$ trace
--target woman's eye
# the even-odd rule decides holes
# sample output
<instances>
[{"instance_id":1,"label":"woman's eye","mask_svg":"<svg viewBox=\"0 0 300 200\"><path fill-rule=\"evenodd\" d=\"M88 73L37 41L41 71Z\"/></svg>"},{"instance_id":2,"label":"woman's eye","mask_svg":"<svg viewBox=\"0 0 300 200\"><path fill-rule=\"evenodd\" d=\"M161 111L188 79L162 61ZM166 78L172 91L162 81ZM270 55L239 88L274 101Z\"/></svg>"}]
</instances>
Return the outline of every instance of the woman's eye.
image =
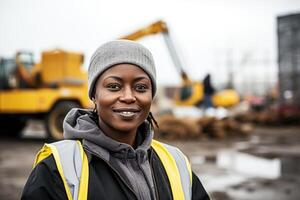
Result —
<instances>
[{"instance_id":1,"label":"woman's eye","mask_svg":"<svg viewBox=\"0 0 300 200\"><path fill-rule=\"evenodd\" d=\"M108 89L112 91L116 91L120 90L121 86L118 84L109 84L105 87Z\"/></svg>"},{"instance_id":2,"label":"woman's eye","mask_svg":"<svg viewBox=\"0 0 300 200\"><path fill-rule=\"evenodd\" d=\"M137 84L135 87L135 89L139 92L144 92L149 88L145 85L141 84Z\"/></svg>"}]
</instances>

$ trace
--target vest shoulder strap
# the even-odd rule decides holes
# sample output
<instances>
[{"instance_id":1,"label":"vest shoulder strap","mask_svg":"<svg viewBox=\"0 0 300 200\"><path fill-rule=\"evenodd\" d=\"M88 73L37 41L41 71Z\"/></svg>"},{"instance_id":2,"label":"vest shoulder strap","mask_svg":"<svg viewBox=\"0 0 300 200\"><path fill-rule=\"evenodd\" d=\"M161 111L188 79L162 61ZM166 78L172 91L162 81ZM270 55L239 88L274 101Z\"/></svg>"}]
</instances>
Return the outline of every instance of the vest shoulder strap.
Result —
<instances>
[{"instance_id":1,"label":"vest shoulder strap","mask_svg":"<svg viewBox=\"0 0 300 200\"><path fill-rule=\"evenodd\" d=\"M69 140L64 140L49 144L45 144L43 148L39 151L37 155L34 163L34 167L41 161L51 155L53 155L58 170L62 179L66 192L67 196L69 200L83 200L87 199L88 185L88 177L89 177L87 157L80 142L81 141Z\"/></svg>"},{"instance_id":2,"label":"vest shoulder strap","mask_svg":"<svg viewBox=\"0 0 300 200\"><path fill-rule=\"evenodd\" d=\"M181 200L186 199L186 200L191 199L192 195L192 174L191 167L187 158L178 148L159 142L153 139L151 145L155 151L158 155L165 169L169 179L172 192L173 196L173 199L177 200Z\"/></svg>"},{"instance_id":3,"label":"vest shoulder strap","mask_svg":"<svg viewBox=\"0 0 300 200\"><path fill-rule=\"evenodd\" d=\"M80 142L72 140L65 140L49 144L45 144L43 148L38 153L34 163L34 167L40 162L52 154L65 187L68 200L87 200L89 170L88 172L88 162L87 157ZM170 182L173 198L175 200L191 199L192 177L191 167L186 157L178 148L153 140L151 145L159 157L165 169Z\"/></svg>"}]
</instances>

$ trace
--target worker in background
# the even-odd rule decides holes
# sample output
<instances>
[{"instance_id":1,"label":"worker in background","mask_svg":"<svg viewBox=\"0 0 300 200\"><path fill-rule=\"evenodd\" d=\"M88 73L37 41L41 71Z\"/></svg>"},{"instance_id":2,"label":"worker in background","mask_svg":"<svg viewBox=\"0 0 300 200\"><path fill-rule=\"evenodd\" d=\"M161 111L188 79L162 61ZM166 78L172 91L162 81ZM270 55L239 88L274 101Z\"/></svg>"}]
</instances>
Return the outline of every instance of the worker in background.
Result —
<instances>
[{"instance_id":1,"label":"worker in background","mask_svg":"<svg viewBox=\"0 0 300 200\"><path fill-rule=\"evenodd\" d=\"M207 74L204 79L203 82L204 92L204 96L203 105L204 109L208 108L213 107L212 96L214 94L215 90L211 83L211 78L210 74Z\"/></svg>"},{"instance_id":2,"label":"worker in background","mask_svg":"<svg viewBox=\"0 0 300 200\"><path fill-rule=\"evenodd\" d=\"M138 43L126 40L117 40L106 43L98 48L91 59L88 71L88 95L95 105L94 110L80 109L74 109L69 112L64 121L64 134L65 140L50 144L46 144L38 153L35 162L35 166L23 190L22 199L27 200L41 199L45 200L56 199L88 199L92 200L101 199L138 199L142 200L159 199L190 199L207 200L209 197L198 178L191 170L188 160L180 150L172 146L157 141L153 139L154 126L158 126L150 111L151 105L156 92L156 71L151 52Z\"/></svg>"}]
</instances>

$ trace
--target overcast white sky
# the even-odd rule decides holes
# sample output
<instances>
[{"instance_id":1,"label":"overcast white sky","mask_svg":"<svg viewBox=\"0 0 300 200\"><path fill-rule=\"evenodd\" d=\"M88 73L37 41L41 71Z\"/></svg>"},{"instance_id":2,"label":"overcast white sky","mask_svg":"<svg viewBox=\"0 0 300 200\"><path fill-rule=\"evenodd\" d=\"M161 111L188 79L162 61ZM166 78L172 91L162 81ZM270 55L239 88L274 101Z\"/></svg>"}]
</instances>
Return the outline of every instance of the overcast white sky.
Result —
<instances>
[{"instance_id":1,"label":"overcast white sky","mask_svg":"<svg viewBox=\"0 0 300 200\"><path fill-rule=\"evenodd\" d=\"M187 72L194 79L202 79L207 72L212 73L216 80L224 81L227 77L228 67L231 62L239 77L236 79L243 79L243 73L249 74L249 67L256 70L268 64L266 73L270 72L269 77L262 77L274 79L276 75L276 56L277 52L276 33L276 16L291 13L300 12L300 0L294 0L175 0L105 0L10 0L0 0L0 56L12 56L17 50L26 49L34 52L36 61L40 59L40 51L56 48L83 52L86 57L85 67L87 68L89 58L97 47L108 40L115 39L160 19L166 21L168 25L177 50ZM178 84L180 79L167 51L161 35L144 38L139 41L148 47L153 52L158 71L158 80L160 84Z\"/></svg>"}]
</instances>

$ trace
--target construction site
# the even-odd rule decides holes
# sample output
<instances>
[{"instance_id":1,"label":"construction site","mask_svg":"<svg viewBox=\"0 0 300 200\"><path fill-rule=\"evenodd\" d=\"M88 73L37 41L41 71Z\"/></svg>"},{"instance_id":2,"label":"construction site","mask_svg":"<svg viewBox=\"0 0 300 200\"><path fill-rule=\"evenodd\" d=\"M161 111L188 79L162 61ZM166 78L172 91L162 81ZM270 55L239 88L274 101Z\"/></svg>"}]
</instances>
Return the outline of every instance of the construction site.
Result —
<instances>
[{"instance_id":1,"label":"construction site","mask_svg":"<svg viewBox=\"0 0 300 200\"><path fill-rule=\"evenodd\" d=\"M265 53L260 58L254 57L260 49L255 49L251 52L244 52L237 50L226 50L224 59L214 59L223 62L225 70L220 67L214 69L200 68L202 75L197 77L190 68L186 66L186 60L191 57L183 58L188 50L180 48L176 32L176 22L169 19L153 20L135 29L120 32L107 38L132 40L147 45L152 42L146 38L158 39L173 71L163 77L177 77L177 82L170 84L158 84L157 93L152 104L151 111L159 126L154 131L154 138L165 143L178 147L188 157L193 171L199 178L212 200L300 200L300 116L300 12L287 11L283 14L276 14L272 19L275 25L272 31L274 36L274 66ZM64 139L63 121L67 113L73 108L83 108L93 110L94 105L88 96L88 77L86 64L90 57L81 50L69 50L61 45L57 48L43 48L38 56L28 49L15 49L15 54L8 56L0 55L0 200L20 200L24 186L31 171L36 154L43 145ZM156 60L160 60L159 53L153 53ZM157 51L152 47L151 51Z\"/></svg>"}]
</instances>

